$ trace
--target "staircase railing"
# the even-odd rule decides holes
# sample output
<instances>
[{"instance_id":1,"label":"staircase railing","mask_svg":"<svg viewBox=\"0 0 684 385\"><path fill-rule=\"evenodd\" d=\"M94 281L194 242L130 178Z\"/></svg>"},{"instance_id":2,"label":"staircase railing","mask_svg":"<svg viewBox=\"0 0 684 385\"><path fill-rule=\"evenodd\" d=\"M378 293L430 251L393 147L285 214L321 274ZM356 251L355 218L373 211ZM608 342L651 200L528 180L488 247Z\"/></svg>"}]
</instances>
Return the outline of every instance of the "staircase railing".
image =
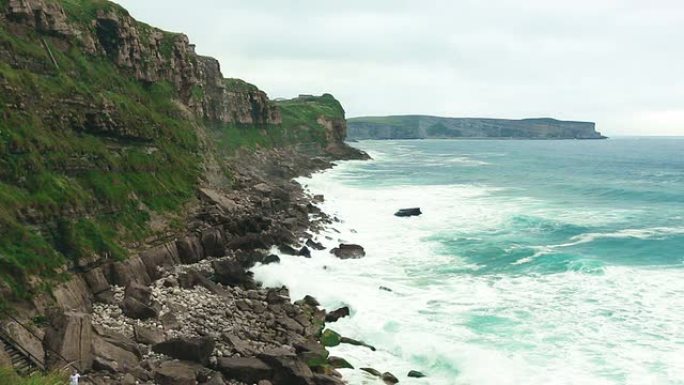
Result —
<instances>
[{"instance_id":1,"label":"staircase railing","mask_svg":"<svg viewBox=\"0 0 684 385\"><path fill-rule=\"evenodd\" d=\"M46 368L43 362L37 357L27 350L23 348L20 344L11 337L4 332L5 331L0 330L0 339L1 339L12 348L28 359L31 365L39 369L40 371L45 372Z\"/></svg>"},{"instance_id":2,"label":"staircase railing","mask_svg":"<svg viewBox=\"0 0 684 385\"><path fill-rule=\"evenodd\" d=\"M1 329L0 330L0 338L2 339L12 347L28 358L40 371L45 372L47 371L47 366L44 360L35 356L10 336ZM11 320L25 330L31 335L42 342L42 338L38 337L32 330L6 311L0 311ZM64 369L70 367L75 370L79 371L82 370L73 364L75 363L66 359L59 353L51 349L44 347L45 350L59 358L66 363Z\"/></svg>"}]
</instances>

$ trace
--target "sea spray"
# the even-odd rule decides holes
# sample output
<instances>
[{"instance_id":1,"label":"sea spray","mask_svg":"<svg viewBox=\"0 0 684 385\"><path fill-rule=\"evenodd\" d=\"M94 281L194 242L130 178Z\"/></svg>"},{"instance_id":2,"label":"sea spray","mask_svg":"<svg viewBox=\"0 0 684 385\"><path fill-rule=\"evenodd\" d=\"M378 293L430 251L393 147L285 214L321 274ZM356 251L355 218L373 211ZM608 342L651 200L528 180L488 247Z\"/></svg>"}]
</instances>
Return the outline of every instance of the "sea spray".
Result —
<instances>
[{"instance_id":1,"label":"sea spray","mask_svg":"<svg viewBox=\"0 0 684 385\"><path fill-rule=\"evenodd\" d=\"M678 155L684 151L684 141L639 143L626 139L598 143L471 141L363 142L361 146L375 157L371 162L346 162L332 170L299 180L313 193L326 195L320 208L342 220L316 237L329 249L347 241L365 246L367 256L358 260L338 260L326 250L313 252L312 259L282 256L282 264L255 267L256 277L267 285L288 285L295 299L312 294L329 310L347 304L353 313L330 326L343 335L368 342L378 348L375 352L363 347L344 345L333 349L333 354L347 358L358 370L342 370L351 384L379 383L357 368L367 366L394 373L404 384L639 384L683 384L684 379L684 325L684 252L684 207L670 197L684 194L684 160ZM423 216L399 219L392 214L401 207L422 207ZM427 379L409 379L405 375L413 369L429 374ZM606 196L607 189L620 192L616 197Z\"/></svg>"}]
</instances>

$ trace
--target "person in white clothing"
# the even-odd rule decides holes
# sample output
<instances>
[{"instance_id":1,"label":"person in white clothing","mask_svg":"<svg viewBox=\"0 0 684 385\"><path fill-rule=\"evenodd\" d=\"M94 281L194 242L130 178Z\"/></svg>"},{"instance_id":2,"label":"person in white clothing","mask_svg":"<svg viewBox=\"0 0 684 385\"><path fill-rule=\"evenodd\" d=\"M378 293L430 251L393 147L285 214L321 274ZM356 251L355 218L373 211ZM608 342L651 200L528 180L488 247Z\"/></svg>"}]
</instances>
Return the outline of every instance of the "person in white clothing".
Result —
<instances>
[{"instance_id":1,"label":"person in white clothing","mask_svg":"<svg viewBox=\"0 0 684 385\"><path fill-rule=\"evenodd\" d=\"M76 371L74 371L72 375L70 377L70 385L78 385L79 383L80 374Z\"/></svg>"}]
</instances>

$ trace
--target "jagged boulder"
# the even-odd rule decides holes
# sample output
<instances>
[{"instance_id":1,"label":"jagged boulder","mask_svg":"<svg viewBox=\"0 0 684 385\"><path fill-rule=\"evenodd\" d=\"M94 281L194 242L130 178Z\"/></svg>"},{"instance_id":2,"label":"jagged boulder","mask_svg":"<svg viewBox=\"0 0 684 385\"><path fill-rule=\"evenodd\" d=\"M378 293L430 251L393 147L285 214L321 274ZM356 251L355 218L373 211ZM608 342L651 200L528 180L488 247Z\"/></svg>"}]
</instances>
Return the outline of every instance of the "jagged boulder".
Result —
<instances>
[{"instance_id":1,"label":"jagged boulder","mask_svg":"<svg viewBox=\"0 0 684 385\"><path fill-rule=\"evenodd\" d=\"M132 318L143 320L157 317L159 313L159 307L157 303L153 301L151 296L152 292L149 287L133 282L125 288L124 300L121 306L124 314Z\"/></svg>"},{"instance_id":2,"label":"jagged boulder","mask_svg":"<svg viewBox=\"0 0 684 385\"><path fill-rule=\"evenodd\" d=\"M358 259L364 257L366 254L364 249L362 246L354 244L340 244L338 248L333 248L330 252L340 259Z\"/></svg>"},{"instance_id":3,"label":"jagged boulder","mask_svg":"<svg viewBox=\"0 0 684 385\"><path fill-rule=\"evenodd\" d=\"M103 370L111 372L120 372L137 367L141 358L141 353L134 342L121 335L100 331L93 339L93 353L94 357L93 368L97 370Z\"/></svg>"},{"instance_id":4,"label":"jagged boulder","mask_svg":"<svg viewBox=\"0 0 684 385\"><path fill-rule=\"evenodd\" d=\"M180 263L180 259L177 246L175 242L170 242L165 244L155 247L140 254L140 258L143 263L150 278L155 279L160 279L164 270L171 270L176 265Z\"/></svg>"},{"instance_id":5,"label":"jagged boulder","mask_svg":"<svg viewBox=\"0 0 684 385\"><path fill-rule=\"evenodd\" d=\"M245 383L252 384L259 382L261 380L268 380L272 378L272 371L270 367L260 359L253 357L224 357L217 360L217 369L227 378L237 380Z\"/></svg>"},{"instance_id":6,"label":"jagged boulder","mask_svg":"<svg viewBox=\"0 0 684 385\"><path fill-rule=\"evenodd\" d=\"M201 261L204 257L204 251L201 240L196 236L188 236L178 240L176 243L178 250L179 257L182 263L189 264L195 263Z\"/></svg>"},{"instance_id":7,"label":"jagged boulder","mask_svg":"<svg viewBox=\"0 0 684 385\"><path fill-rule=\"evenodd\" d=\"M341 342L342 337L336 332L330 329L325 329L320 337L320 341L323 346L329 347L333 347L338 346Z\"/></svg>"},{"instance_id":8,"label":"jagged boulder","mask_svg":"<svg viewBox=\"0 0 684 385\"><path fill-rule=\"evenodd\" d=\"M354 368L346 359L339 357L334 356L330 356L329 358L328 356L328 364L332 367L336 369L354 369Z\"/></svg>"},{"instance_id":9,"label":"jagged boulder","mask_svg":"<svg viewBox=\"0 0 684 385\"><path fill-rule=\"evenodd\" d=\"M221 230L217 228L213 228L202 231L201 238L201 243L205 253L206 257L221 257L225 256L225 240L223 234Z\"/></svg>"},{"instance_id":10,"label":"jagged boulder","mask_svg":"<svg viewBox=\"0 0 684 385\"><path fill-rule=\"evenodd\" d=\"M326 365L329 353L323 345L315 341L307 340L294 343L295 350L299 358L303 360L309 367L320 367Z\"/></svg>"},{"instance_id":11,"label":"jagged boulder","mask_svg":"<svg viewBox=\"0 0 684 385\"><path fill-rule=\"evenodd\" d=\"M254 284L252 274L246 271L238 261L227 260L223 260L215 261L211 264L214 269L214 276L217 282L229 286L251 286Z\"/></svg>"},{"instance_id":12,"label":"jagged boulder","mask_svg":"<svg viewBox=\"0 0 684 385\"><path fill-rule=\"evenodd\" d=\"M307 258L311 258L311 251L307 246L303 246L298 252L297 255Z\"/></svg>"},{"instance_id":13,"label":"jagged boulder","mask_svg":"<svg viewBox=\"0 0 684 385\"><path fill-rule=\"evenodd\" d=\"M266 352L259 355L258 358L272 368L273 373L272 382L275 384L302 385L314 385L313 373L306 363L294 355L283 355Z\"/></svg>"},{"instance_id":14,"label":"jagged boulder","mask_svg":"<svg viewBox=\"0 0 684 385\"><path fill-rule=\"evenodd\" d=\"M50 324L46 332L44 339L44 344L47 355L47 366L50 368L60 368L70 363L74 363L80 370L84 371L91 368L93 361L93 351L92 347L93 337L93 331L90 314L71 312L58 312L50 315Z\"/></svg>"},{"instance_id":15,"label":"jagged boulder","mask_svg":"<svg viewBox=\"0 0 684 385\"><path fill-rule=\"evenodd\" d=\"M107 280L102 267L97 267L86 272L83 276L92 294L96 295L111 289L111 286Z\"/></svg>"},{"instance_id":16,"label":"jagged boulder","mask_svg":"<svg viewBox=\"0 0 684 385\"><path fill-rule=\"evenodd\" d=\"M193 363L174 361L163 362L155 371L154 376L155 383L158 385L197 385L197 378L198 372L202 369L201 366Z\"/></svg>"},{"instance_id":17,"label":"jagged boulder","mask_svg":"<svg viewBox=\"0 0 684 385\"><path fill-rule=\"evenodd\" d=\"M205 365L209 362L209 358L213 351L215 346L215 341L211 338L206 337L198 338L194 338L178 337L159 343L153 346L152 349L155 353L163 354L173 358L199 363Z\"/></svg>"},{"instance_id":18,"label":"jagged boulder","mask_svg":"<svg viewBox=\"0 0 684 385\"><path fill-rule=\"evenodd\" d=\"M325 250L325 246L324 246L319 242L317 242L311 239L308 239L306 242L306 246L307 246L312 249L317 250Z\"/></svg>"},{"instance_id":19,"label":"jagged boulder","mask_svg":"<svg viewBox=\"0 0 684 385\"><path fill-rule=\"evenodd\" d=\"M108 281L112 284L125 287L134 282L143 285L148 285L151 283L151 279L144 264L139 256L135 255L130 257L125 261L117 262L110 265L107 274Z\"/></svg>"},{"instance_id":20,"label":"jagged boulder","mask_svg":"<svg viewBox=\"0 0 684 385\"><path fill-rule=\"evenodd\" d=\"M384 382L389 385L393 385L398 383L399 381L393 374L389 372L384 372L381 377L383 381Z\"/></svg>"},{"instance_id":21,"label":"jagged boulder","mask_svg":"<svg viewBox=\"0 0 684 385\"><path fill-rule=\"evenodd\" d=\"M218 295L225 295L226 293L224 289L206 277L201 273L195 270L189 270L184 273L180 274L178 278L178 283L182 288L191 289L196 286L200 286L203 287L212 293Z\"/></svg>"},{"instance_id":22,"label":"jagged boulder","mask_svg":"<svg viewBox=\"0 0 684 385\"><path fill-rule=\"evenodd\" d=\"M134 325L134 336L136 341L140 343L148 345L152 345L163 342L165 338L163 331L159 329L152 327L147 327L140 325Z\"/></svg>"}]
</instances>

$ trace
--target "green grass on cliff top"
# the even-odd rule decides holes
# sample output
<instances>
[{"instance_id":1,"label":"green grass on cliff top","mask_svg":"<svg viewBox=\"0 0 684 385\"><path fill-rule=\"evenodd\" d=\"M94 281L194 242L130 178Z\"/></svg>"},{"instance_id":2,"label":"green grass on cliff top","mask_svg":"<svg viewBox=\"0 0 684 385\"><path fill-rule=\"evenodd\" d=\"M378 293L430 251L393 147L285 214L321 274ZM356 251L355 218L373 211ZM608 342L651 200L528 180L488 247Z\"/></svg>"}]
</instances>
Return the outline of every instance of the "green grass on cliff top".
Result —
<instances>
[{"instance_id":1,"label":"green grass on cliff top","mask_svg":"<svg viewBox=\"0 0 684 385\"><path fill-rule=\"evenodd\" d=\"M329 94L325 94L319 97L317 96L306 96L293 99L275 102L280 108L284 127L292 127L305 126L317 121L319 117L324 116L333 119L344 119L344 110L339 101Z\"/></svg>"},{"instance_id":2,"label":"green grass on cliff top","mask_svg":"<svg viewBox=\"0 0 684 385\"><path fill-rule=\"evenodd\" d=\"M332 119L344 119L344 111L340 103L331 95L325 94L321 96L316 96L280 101L275 103L279 108L282 118L282 124L260 127L242 126L234 124L212 126L212 131L220 151L229 156L239 149L244 148L248 149L276 147L294 145L323 148L327 143L325 128L317 120L322 116ZM245 87L232 79L228 80L239 87Z\"/></svg>"}]
</instances>

